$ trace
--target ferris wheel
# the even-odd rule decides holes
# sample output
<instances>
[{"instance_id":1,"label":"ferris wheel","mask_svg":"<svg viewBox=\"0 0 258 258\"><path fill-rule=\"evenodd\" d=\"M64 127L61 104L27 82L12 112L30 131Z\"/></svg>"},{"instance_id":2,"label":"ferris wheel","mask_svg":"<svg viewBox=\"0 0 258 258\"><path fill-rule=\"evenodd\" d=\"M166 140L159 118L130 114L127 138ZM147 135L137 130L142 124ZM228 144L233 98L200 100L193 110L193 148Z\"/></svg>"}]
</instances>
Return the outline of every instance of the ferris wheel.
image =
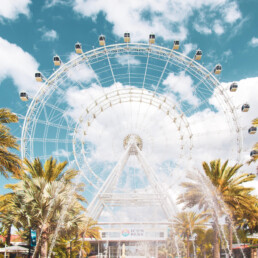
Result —
<instances>
[{"instance_id":1,"label":"ferris wheel","mask_svg":"<svg viewBox=\"0 0 258 258\"><path fill-rule=\"evenodd\" d=\"M44 161L52 155L61 161L67 159L70 166L81 171L81 178L86 185L87 198L92 202L89 207L92 216L98 220L105 206L127 206L131 204L152 205L166 199L164 206L174 206L173 200L168 199L165 189L170 187L171 178L196 163L225 156L227 159L240 160L242 151L242 134L238 119L239 108L233 105L231 99L233 92L237 90L238 85L234 83L228 88L223 87L217 78L223 69L219 63L210 72L201 65L202 52L199 48L192 58L179 53L180 43L176 39L171 49L155 45L155 34L150 34L148 43L131 43L130 33L124 33L124 43L107 45L104 34L99 37L99 48L84 52L80 43L75 44L75 53L65 63L59 55L53 57L54 64L58 69L47 78L40 71L35 74L35 79L41 83L41 87L31 101L23 126L21 142L22 157L32 160L37 157ZM20 96L25 102L29 97L27 92L21 92ZM248 111L249 107L247 103L242 108L243 113ZM170 210L164 212L169 216ZM150 189L155 191L150 195Z\"/></svg>"}]
</instances>

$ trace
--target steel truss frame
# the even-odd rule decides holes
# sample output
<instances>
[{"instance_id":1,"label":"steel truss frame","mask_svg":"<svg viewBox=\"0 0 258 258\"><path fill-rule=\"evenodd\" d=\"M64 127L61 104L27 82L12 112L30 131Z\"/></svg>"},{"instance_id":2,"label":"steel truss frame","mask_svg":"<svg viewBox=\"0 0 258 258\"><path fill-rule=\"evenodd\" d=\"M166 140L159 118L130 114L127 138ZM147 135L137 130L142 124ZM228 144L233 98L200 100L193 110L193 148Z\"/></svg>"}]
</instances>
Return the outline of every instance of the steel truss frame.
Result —
<instances>
[{"instance_id":1,"label":"steel truss frame","mask_svg":"<svg viewBox=\"0 0 258 258\"><path fill-rule=\"evenodd\" d=\"M126 43L122 44L116 44L102 47L86 52L74 59L64 64L48 78L32 100L25 118L21 138L21 150L22 158L26 157L30 159L34 157L33 141L34 137L36 124L39 122L39 115L43 109L52 93L59 88L59 86L68 79L68 71L73 68L81 64L86 63L90 69L95 62L116 57L118 54L123 53L129 54L133 56L145 56L155 58L172 64L186 70L189 73L203 83L211 93L214 93L224 111L230 126L230 130L235 134L237 147L238 159L240 159L243 148L241 128L238 121L238 117L235 106L232 103L226 91L222 87L214 75L201 65L192 59L176 51L156 45L151 45L140 43ZM115 77L113 73L112 79L115 83ZM101 86L101 84L98 78L96 79ZM109 60L111 71L113 71L111 65ZM144 80L145 81L146 72L145 71ZM71 131L74 129L71 126Z\"/></svg>"},{"instance_id":2,"label":"steel truss frame","mask_svg":"<svg viewBox=\"0 0 258 258\"><path fill-rule=\"evenodd\" d=\"M83 111L78 124L67 121L67 128L73 135L73 152L78 167L82 170L86 169L80 165L84 163L88 172L89 170L89 175L83 175L89 184L99 191L89 206L89 214L97 220L106 205L120 206L126 203L132 205L144 204L161 205L168 219L175 213L175 205L167 193L163 190L159 181L155 176L154 172L148 164L141 150L136 146L138 160L150 183L153 194L138 194L118 195L112 192L116 184L129 157L129 148L124 152L119 161L108 177L105 182L89 167L84 150L84 141L80 140L81 136L85 133L87 134L87 127L83 129L82 124L90 125L99 114L105 110L121 103L132 102L141 102L152 105L168 115L172 122L177 126L181 141L182 151L184 150L184 140L189 142L189 158L191 158L192 140L193 135L187 117L177 105L157 92L161 80L168 64L172 64L186 71L205 85L207 90L215 95L224 112L230 126L230 129L235 135L238 157L240 159L243 147L241 129L238 120L237 112L228 95L214 75L194 60L176 51L155 45L151 45L139 43L129 43L125 44L116 44L102 47L83 53L76 58L64 64L47 79L31 102L24 121L21 140L21 148L22 158L26 158L30 159L34 158L34 147L33 143L37 123L45 123L38 118L40 114L48 104L48 100L55 91L60 89L60 85L64 84L69 78L69 70L84 64L93 70L92 65L103 60L107 60L112 76L102 83L96 75L96 80L101 87L103 83L114 83L118 81L115 76L110 60L120 54L124 54L141 57L142 56L147 57L147 61L143 81L143 88L130 87L122 89L118 88L111 92L105 92L103 86L103 96L97 99ZM147 91L144 87L147 72L148 61L150 57L164 61L165 65L154 91ZM51 108L64 112L52 104ZM57 129L63 125L56 124ZM47 121L48 125L54 122ZM98 184L93 184L94 180Z\"/></svg>"},{"instance_id":3,"label":"steel truss frame","mask_svg":"<svg viewBox=\"0 0 258 258\"><path fill-rule=\"evenodd\" d=\"M73 139L73 149L75 160L79 169L83 171L85 170L89 171L88 175L84 175L87 181L96 189L103 183L102 179L98 177L89 164L87 158L85 151L85 142L83 138L87 135L87 130L98 116L107 109L112 108L113 106L128 102L141 102L155 107L168 116L172 123L174 123L177 129L179 134L181 154L178 156L191 160L191 152L193 147L192 138L193 136L190 125L187 118L182 111L179 106L177 106L169 99L157 93L143 89L131 88L132 87L125 89L117 89L106 94L96 100L84 110L74 130ZM91 179L97 182L97 185L92 183ZM189 146L187 150L185 146ZM188 144L184 143L188 142Z\"/></svg>"},{"instance_id":4,"label":"steel truss frame","mask_svg":"<svg viewBox=\"0 0 258 258\"><path fill-rule=\"evenodd\" d=\"M150 205L156 205L160 206L163 210L166 217L168 221L176 214L177 210L176 206L171 198L167 192L162 187L152 168L148 164L140 149L139 149L135 143L131 143L127 148L120 158L117 164L101 187L88 207L88 213L93 219L98 220L103 210L107 205L112 206L126 206L131 205L135 206ZM114 194L113 192L121 175L130 155L129 151L132 147L136 150L135 154L144 172L148 179L149 183L151 187L152 193L148 194L149 193L139 194L141 193L134 194L130 193L125 195L118 194Z\"/></svg>"}]
</instances>

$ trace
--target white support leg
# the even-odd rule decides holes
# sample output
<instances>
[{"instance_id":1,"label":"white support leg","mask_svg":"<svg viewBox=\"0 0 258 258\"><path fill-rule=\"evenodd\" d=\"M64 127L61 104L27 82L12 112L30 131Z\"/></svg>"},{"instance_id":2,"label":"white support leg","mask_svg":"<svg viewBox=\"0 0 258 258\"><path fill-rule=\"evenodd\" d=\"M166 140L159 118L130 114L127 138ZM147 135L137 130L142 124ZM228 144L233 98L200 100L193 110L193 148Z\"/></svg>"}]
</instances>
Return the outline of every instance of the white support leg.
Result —
<instances>
[{"instance_id":1,"label":"white support leg","mask_svg":"<svg viewBox=\"0 0 258 258\"><path fill-rule=\"evenodd\" d=\"M137 155L136 155L151 185L153 190L157 195L161 195L165 196L165 197L161 204L162 208L166 215L168 220L177 212L177 208L172 199L167 192L165 192L163 188L160 184L153 170L148 164L141 151L137 146L136 144L135 147L137 151Z\"/></svg>"},{"instance_id":2,"label":"white support leg","mask_svg":"<svg viewBox=\"0 0 258 258\"><path fill-rule=\"evenodd\" d=\"M112 191L117 184L119 178L124 168L124 167L128 160L130 147L128 147L123 154L117 164L101 187L88 207L88 212L91 217L97 221L99 217L104 207L104 206L101 202L100 195L104 193L112 192Z\"/></svg>"}]
</instances>

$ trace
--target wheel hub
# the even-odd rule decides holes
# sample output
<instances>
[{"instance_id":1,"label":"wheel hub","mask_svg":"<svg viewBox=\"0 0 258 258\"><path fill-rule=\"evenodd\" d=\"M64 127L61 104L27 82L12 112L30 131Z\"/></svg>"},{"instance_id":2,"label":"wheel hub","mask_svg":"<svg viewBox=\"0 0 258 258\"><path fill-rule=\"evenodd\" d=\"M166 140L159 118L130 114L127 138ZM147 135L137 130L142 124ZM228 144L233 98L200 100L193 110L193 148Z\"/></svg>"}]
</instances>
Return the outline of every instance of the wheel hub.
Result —
<instances>
[{"instance_id":1,"label":"wheel hub","mask_svg":"<svg viewBox=\"0 0 258 258\"><path fill-rule=\"evenodd\" d=\"M124 138L123 143L124 149L127 149L128 146L131 146L129 152L130 155L135 155L137 154L137 150L135 146L137 146L141 151L143 146L142 140L139 135L134 134L130 134L128 135Z\"/></svg>"}]
</instances>

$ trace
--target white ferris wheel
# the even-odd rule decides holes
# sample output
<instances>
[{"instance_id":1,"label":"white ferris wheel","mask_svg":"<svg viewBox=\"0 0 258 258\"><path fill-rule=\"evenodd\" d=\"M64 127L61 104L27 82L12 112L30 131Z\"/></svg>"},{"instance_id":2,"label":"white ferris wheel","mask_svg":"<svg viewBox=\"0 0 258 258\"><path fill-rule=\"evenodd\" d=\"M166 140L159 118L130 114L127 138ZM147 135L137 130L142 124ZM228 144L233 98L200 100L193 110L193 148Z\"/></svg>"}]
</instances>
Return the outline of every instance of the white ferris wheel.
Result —
<instances>
[{"instance_id":1,"label":"white ferris wheel","mask_svg":"<svg viewBox=\"0 0 258 258\"><path fill-rule=\"evenodd\" d=\"M21 144L22 157L31 160L38 156L43 162L52 155L61 161L67 159L70 167L80 170L80 180L85 183L85 194L90 203L88 209L91 216L98 220L117 220L116 212L123 214L123 209L130 209L130 218L123 218L133 221L142 218L140 210L145 210L145 219L161 221L161 213L164 219L171 217L176 208L174 200L168 192L173 191L182 172L203 161L219 158L223 154L229 159L240 160L242 151L242 134L238 119L238 108L233 105L231 99L238 86L234 83L228 88L222 87L217 77L223 68L218 63L213 70L209 71L200 64L202 51L198 49L193 57L186 56L179 52L179 41L175 41L171 49L155 45L155 34L150 34L148 44L140 43L131 43L130 34L124 33L124 43L106 45L104 35L99 36L99 48L84 52L80 43L76 43L75 48L77 55L72 55L69 62L63 63L60 56L55 56L53 60L58 69L47 79L40 71L35 74L36 80L43 83L30 103L23 126ZM27 100L28 96L25 91L20 94L22 100ZM241 111L248 111L249 107L246 103ZM221 141L224 141L225 148L221 149ZM151 209L151 214L146 214L147 209ZM137 206L137 217L133 210ZM157 207L156 213L153 207Z\"/></svg>"}]
</instances>

